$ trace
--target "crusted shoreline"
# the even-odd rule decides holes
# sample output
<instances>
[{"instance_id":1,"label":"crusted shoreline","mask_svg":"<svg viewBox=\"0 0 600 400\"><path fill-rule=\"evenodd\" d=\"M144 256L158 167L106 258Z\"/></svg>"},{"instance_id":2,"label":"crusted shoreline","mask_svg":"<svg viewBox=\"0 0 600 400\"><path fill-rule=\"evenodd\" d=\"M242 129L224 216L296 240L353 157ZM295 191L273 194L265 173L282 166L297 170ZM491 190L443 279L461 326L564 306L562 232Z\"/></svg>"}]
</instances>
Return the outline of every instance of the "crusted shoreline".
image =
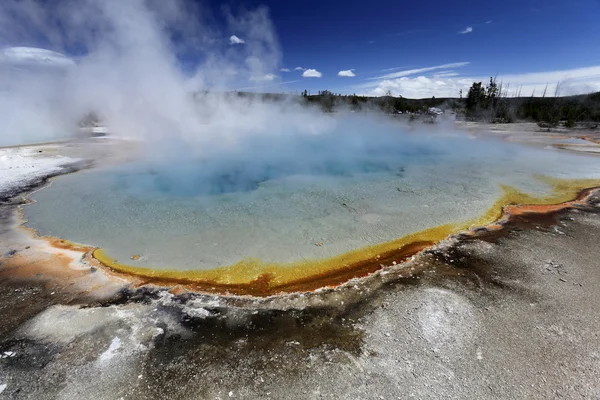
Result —
<instances>
[{"instance_id":1,"label":"crusted shoreline","mask_svg":"<svg viewBox=\"0 0 600 400\"><path fill-rule=\"evenodd\" d=\"M139 279L146 283L162 286L179 286L188 291L232 295L248 295L256 297L265 297L297 292L310 292L318 289L338 287L353 279L363 279L380 270L392 269L441 242L461 233L483 230L498 229L504 220L523 213L547 213L583 202L590 193L590 189L579 189L586 186L599 184L598 180L580 180L564 181L542 178L552 186L554 194L543 198L536 198L509 187L503 187L504 193L488 211L476 219L461 223L441 225L404 236L389 242L369 246L323 260L311 260L298 263L276 265L264 264L254 260L243 261L231 266L199 271L153 270L131 266L119 263L109 257L100 249L95 249L92 255L97 260L112 271Z\"/></svg>"},{"instance_id":2,"label":"crusted shoreline","mask_svg":"<svg viewBox=\"0 0 600 400\"><path fill-rule=\"evenodd\" d=\"M0 350L11 354L0 362L0 375L13 398L102 397L161 398L215 398L233 392L235 396L252 398L319 397L371 398L372 393L391 399L410 392L417 397L490 397L544 398L577 394L589 399L597 393L598 357L588 349L597 347L598 322L596 309L599 278L595 248L600 229L600 194L592 190L585 202L545 213L519 213L501 222L502 229L483 230L446 240L405 264L419 270L406 279L385 271L336 289L322 289L309 295L299 294L267 298L229 297L188 293L174 294L154 286L125 287L114 298L93 302L69 301L53 288L42 289L30 282L9 282L0 278L0 291L7 316L22 316L15 323L3 319L4 332ZM523 367L535 372L523 374ZM106 353L115 357L106 362Z\"/></svg>"},{"instance_id":3,"label":"crusted shoreline","mask_svg":"<svg viewBox=\"0 0 600 400\"><path fill-rule=\"evenodd\" d=\"M427 269L426 257L433 252L450 252L452 247L465 240L501 235L524 215L534 219L552 218L563 210L585 206L592 195L599 191L598 187L576 190L583 185L590 185L593 181L554 182L555 197L539 199L505 188L505 195L483 216L477 219L478 225L444 225L401 238L386 249L376 248L375 255L360 258L355 263L336 271L327 271L281 285L272 285L272 275L265 273L259 274L257 278L241 284L224 284L215 280L191 279L187 276L165 276L162 272L145 274L125 269L98 256L99 248L72 243L64 239L38 236L34 229L25 227L18 205L23 204L28 194L43 187L52 177L90 167L91 163L87 161L70 165L60 172L53 172L13 190L10 199L3 203L3 207L13 208L12 212L17 214L17 223L12 227L24 231L33 240L40 240L50 247L67 253L61 253L55 262L48 260L51 266L44 267L42 262L37 262L39 270L29 268L23 269L20 265L36 263L33 257L20 257L14 255L3 261L5 267L0 276L8 276L9 269L22 280L45 273L58 279L74 279L72 271L76 271L77 279L91 272L95 277L102 276L103 285L111 280L112 291L90 296L104 304L119 303L139 300L144 297L156 298L165 291L181 299L197 298L203 300L245 307L303 308L311 305L310 296L322 298L332 293L336 297L346 292L370 290L394 280L409 278ZM509 204L516 199L530 200L531 204ZM225 269L216 269L215 273L223 273ZM4 224L8 219L4 213Z\"/></svg>"},{"instance_id":4,"label":"crusted shoreline","mask_svg":"<svg viewBox=\"0 0 600 400\"><path fill-rule=\"evenodd\" d=\"M58 239L48 242L19 227L16 203L0 206L0 245L16 251L0 259L0 314L0 380L9 398L266 398L395 398L399 397L508 398L596 397L600 392L597 384L600 373L597 351L599 326L596 304L600 301L600 271L597 267L597 239L600 235L600 189L587 189L556 205L504 206L492 224L453 234L399 263L335 287L263 297L245 295L193 293L181 285L159 286L100 267L87 250Z\"/></svg>"}]
</instances>

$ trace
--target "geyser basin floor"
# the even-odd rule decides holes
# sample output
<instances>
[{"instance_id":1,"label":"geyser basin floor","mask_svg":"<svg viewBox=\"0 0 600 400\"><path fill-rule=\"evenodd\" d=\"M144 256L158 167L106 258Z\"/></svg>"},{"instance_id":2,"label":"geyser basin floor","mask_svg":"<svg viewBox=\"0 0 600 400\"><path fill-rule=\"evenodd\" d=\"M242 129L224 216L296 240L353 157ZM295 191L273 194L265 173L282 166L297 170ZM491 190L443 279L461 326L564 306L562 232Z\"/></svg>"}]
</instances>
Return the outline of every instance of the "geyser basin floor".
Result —
<instances>
[{"instance_id":1,"label":"geyser basin floor","mask_svg":"<svg viewBox=\"0 0 600 400\"><path fill-rule=\"evenodd\" d=\"M350 399L397 398L409 393L418 398L489 398L491 394L499 398L572 398L575 392L583 398L596 398L600 366L596 352L600 327L597 310L600 299L600 271L597 267L597 239L600 235L598 207L564 212L547 227L536 218L526 224L532 229L510 230L500 241L462 240L448 250L425 254L427 268L412 279L398 279L373 293L362 288L357 291L363 301L357 305L344 290L326 291L309 296L286 296L306 299L332 296L329 301L314 302L317 308L278 312L251 309L241 317L237 298L231 308L221 305L205 308L188 300L197 296L171 296L187 313L176 313L162 301L150 300L106 307L46 306L57 302L58 292L50 296L28 281L20 286L8 286L9 281L0 279L0 331L9 332L10 324L17 315L24 324L15 335L4 335L1 349L15 354L0 361L0 381L7 385L6 395L11 398L173 398L184 399L217 398L257 398L305 399L342 397ZM23 305L38 308L28 316L23 316ZM105 353L113 356L107 363ZM592 203L598 205L597 193Z\"/></svg>"},{"instance_id":2,"label":"geyser basin floor","mask_svg":"<svg viewBox=\"0 0 600 400\"><path fill-rule=\"evenodd\" d=\"M485 140L472 141L460 136L410 136L395 134L396 141L378 140L378 145L340 159L333 151L305 162L310 168L298 168L293 161L258 156L259 162L247 162L244 174L234 167L239 159L220 164L214 159L181 161L177 163L123 165L115 168L87 171L59 178L49 187L31 196L37 203L23 208L28 225L44 234L101 247L94 255L115 270L153 279L196 284L202 289L265 295L282 291L305 290L338 283L390 264L461 229L490 222L499 217L503 205L513 203L551 204L572 200L583 187L597 186L600 175L600 160L593 157L578 156ZM590 178L584 181L561 181L535 178L536 174L565 179ZM328 138L320 138L327 147Z\"/></svg>"}]
</instances>

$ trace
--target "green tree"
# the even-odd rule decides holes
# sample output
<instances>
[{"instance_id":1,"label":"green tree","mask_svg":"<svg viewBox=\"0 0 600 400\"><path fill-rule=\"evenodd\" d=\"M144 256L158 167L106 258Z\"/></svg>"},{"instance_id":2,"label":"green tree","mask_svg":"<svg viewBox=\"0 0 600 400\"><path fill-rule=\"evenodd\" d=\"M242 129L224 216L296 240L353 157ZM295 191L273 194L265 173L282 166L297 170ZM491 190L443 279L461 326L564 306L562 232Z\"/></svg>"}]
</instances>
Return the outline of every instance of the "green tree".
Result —
<instances>
[{"instance_id":1,"label":"green tree","mask_svg":"<svg viewBox=\"0 0 600 400\"><path fill-rule=\"evenodd\" d=\"M466 103L467 113L473 116L477 111L485 106L486 98L486 91L483 87L482 82L474 82L469 91L467 96Z\"/></svg>"},{"instance_id":2,"label":"green tree","mask_svg":"<svg viewBox=\"0 0 600 400\"><path fill-rule=\"evenodd\" d=\"M487 99L491 100L497 98L499 94L499 88L496 82L496 78L490 77L490 81L487 87L486 88L486 93Z\"/></svg>"}]
</instances>

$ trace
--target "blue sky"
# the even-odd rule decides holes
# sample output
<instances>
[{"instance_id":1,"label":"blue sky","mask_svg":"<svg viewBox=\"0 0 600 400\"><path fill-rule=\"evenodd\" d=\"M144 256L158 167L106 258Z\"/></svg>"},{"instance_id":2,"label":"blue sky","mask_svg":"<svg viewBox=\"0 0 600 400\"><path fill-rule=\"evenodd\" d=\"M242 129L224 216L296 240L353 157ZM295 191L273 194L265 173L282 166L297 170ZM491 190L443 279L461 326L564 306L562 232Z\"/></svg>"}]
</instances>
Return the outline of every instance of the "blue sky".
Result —
<instances>
[{"instance_id":1,"label":"blue sky","mask_svg":"<svg viewBox=\"0 0 600 400\"><path fill-rule=\"evenodd\" d=\"M480 0L445 1L357 0L182 0L178 1L144 0L91 0L79 3L55 0L22 1L4 0L0 14L0 50L16 46L41 47L43 56L33 56L27 51L0 55L0 59L36 57L46 63L50 49L80 62L95 48L113 48L113 57L129 56L155 46L155 61L170 57L159 48L164 36L175 50L179 68L197 88L218 88L272 92L298 93L306 89L313 93L324 89L343 94L383 95L389 91L394 95L413 98L458 96L460 90L466 91L473 81L486 81L494 75L509 88L509 94L540 95L546 86L551 94L566 95L600 91L600 0L506 0L499 2ZM102 7L115 13L98 12ZM147 63L140 67L148 69L154 63Z\"/></svg>"},{"instance_id":2,"label":"blue sky","mask_svg":"<svg viewBox=\"0 0 600 400\"><path fill-rule=\"evenodd\" d=\"M521 84L523 92L541 84L544 78L565 81L563 92L595 89L600 72L595 69L581 72L579 68L600 66L600 0L506 0L501 2L481 1L392 1L307 0L301 1L264 0L230 2L232 7L266 5L269 9L282 48L283 66L293 72L276 72L282 78L270 87L274 91L318 90L327 89L335 92L377 94L376 84L390 79L368 79L399 71L420 69L459 63L469 63L459 67L439 68L403 77L405 85L394 86L394 77L387 87L401 96L403 87L407 92L406 98L439 90L440 96L452 93L451 87L441 88L433 84L431 91L414 88L409 80L421 77L435 79L434 74L442 74L440 82L452 80L454 88L459 80L475 78L485 79L491 75L513 79L515 88ZM302 71L292 71L297 67L315 69L322 74L321 78L302 78ZM523 73L559 72L561 73L525 79ZM338 77L338 71L353 70L355 77ZM296 80L301 82L281 83ZM543 82L552 85L557 82Z\"/></svg>"}]
</instances>

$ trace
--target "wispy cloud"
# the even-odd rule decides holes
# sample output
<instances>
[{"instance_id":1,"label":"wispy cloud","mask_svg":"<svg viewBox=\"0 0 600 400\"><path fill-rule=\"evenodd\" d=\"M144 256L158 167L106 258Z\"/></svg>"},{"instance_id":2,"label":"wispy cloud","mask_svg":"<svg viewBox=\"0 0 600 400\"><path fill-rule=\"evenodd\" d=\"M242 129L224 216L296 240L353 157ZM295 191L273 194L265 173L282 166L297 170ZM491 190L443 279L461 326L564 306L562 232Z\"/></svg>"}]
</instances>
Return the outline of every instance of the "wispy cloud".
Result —
<instances>
[{"instance_id":1,"label":"wispy cloud","mask_svg":"<svg viewBox=\"0 0 600 400\"><path fill-rule=\"evenodd\" d=\"M293 69L296 71L305 71L306 69L302 67L297 67Z\"/></svg>"},{"instance_id":2,"label":"wispy cloud","mask_svg":"<svg viewBox=\"0 0 600 400\"><path fill-rule=\"evenodd\" d=\"M503 83L504 88L508 90L508 96L514 96L520 92L522 96L530 96L533 92L540 96L547 86L547 93L554 94L556 90L561 96L581 94L600 91L600 65L596 66L567 70L549 71L506 75L498 74L497 81ZM432 96L441 97L457 97L460 90L466 93L473 82L485 82L489 80L489 76L474 75L468 76L456 76L453 71L443 71L432 76L422 76L413 77L405 76L395 79L388 79L377 82L375 86L359 86L353 89L368 89L361 94L380 96L390 91L395 95L401 95L408 98L428 98Z\"/></svg>"},{"instance_id":3,"label":"wispy cloud","mask_svg":"<svg viewBox=\"0 0 600 400\"><path fill-rule=\"evenodd\" d=\"M369 80L391 79L418 74L431 71L442 69L458 68L463 67L470 64L467 62L458 62L456 63L452 63L435 66L415 69L405 70L383 75L377 77L369 78ZM375 86L372 83L371 86Z\"/></svg>"},{"instance_id":4,"label":"wispy cloud","mask_svg":"<svg viewBox=\"0 0 600 400\"><path fill-rule=\"evenodd\" d=\"M251 81L272 81L276 79L277 77L277 75L273 74L264 74L266 75L258 76L253 76L248 79Z\"/></svg>"},{"instance_id":5,"label":"wispy cloud","mask_svg":"<svg viewBox=\"0 0 600 400\"><path fill-rule=\"evenodd\" d=\"M399 67L387 68L379 70L378 72L385 72L397 70L402 69L408 68L410 66L403 66Z\"/></svg>"},{"instance_id":6,"label":"wispy cloud","mask_svg":"<svg viewBox=\"0 0 600 400\"><path fill-rule=\"evenodd\" d=\"M473 32L473 28L470 26L469 26L464 29L458 32L458 34L468 34Z\"/></svg>"},{"instance_id":7,"label":"wispy cloud","mask_svg":"<svg viewBox=\"0 0 600 400\"><path fill-rule=\"evenodd\" d=\"M291 72L291 70L287 68L282 68L281 67L280 72Z\"/></svg>"},{"instance_id":8,"label":"wispy cloud","mask_svg":"<svg viewBox=\"0 0 600 400\"><path fill-rule=\"evenodd\" d=\"M488 21L486 21L485 24L490 24L493 22L490 20Z\"/></svg>"},{"instance_id":9,"label":"wispy cloud","mask_svg":"<svg viewBox=\"0 0 600 400\"><path fill-rule=\"evenodd\" d=\"M307 78L321 78L323 74L315 69L307 69L303 72L302 77Z\"/></svg>"},{"instance_id":10,"label":"wispy cloud","mask_svg":"<svg viewBox=\"0 0 600 400\"><path fill-rule=\"evenodd\" d=\"M342 70L338 72L338 76L343 77L354 77L356 76L353 71L355 70L351 69L349 70Z\"/></svg>"},{"instance_id":11,"label":"wispy cloud","mask_svg":"<svg viewBox=\"0 0 600 400\"><path fill-rule=\"evenodd\" d=\"M235 35L232 35L230 38L230 43L231 45L240 44L244 44L245 42L244 40L240 38Z\"/></svg>"},{"instance_id":12,"label":"wispy cloud","mask_svg":"<svg viewBox=\"0 0 600 400\"><path fill-rule=\"evenodd\" d=\"M452 77L461 75L457 72L453 71L439 71L441 72L436 72L432 75L437 78L444 77Z\"/></svg>"}]
</instances>

